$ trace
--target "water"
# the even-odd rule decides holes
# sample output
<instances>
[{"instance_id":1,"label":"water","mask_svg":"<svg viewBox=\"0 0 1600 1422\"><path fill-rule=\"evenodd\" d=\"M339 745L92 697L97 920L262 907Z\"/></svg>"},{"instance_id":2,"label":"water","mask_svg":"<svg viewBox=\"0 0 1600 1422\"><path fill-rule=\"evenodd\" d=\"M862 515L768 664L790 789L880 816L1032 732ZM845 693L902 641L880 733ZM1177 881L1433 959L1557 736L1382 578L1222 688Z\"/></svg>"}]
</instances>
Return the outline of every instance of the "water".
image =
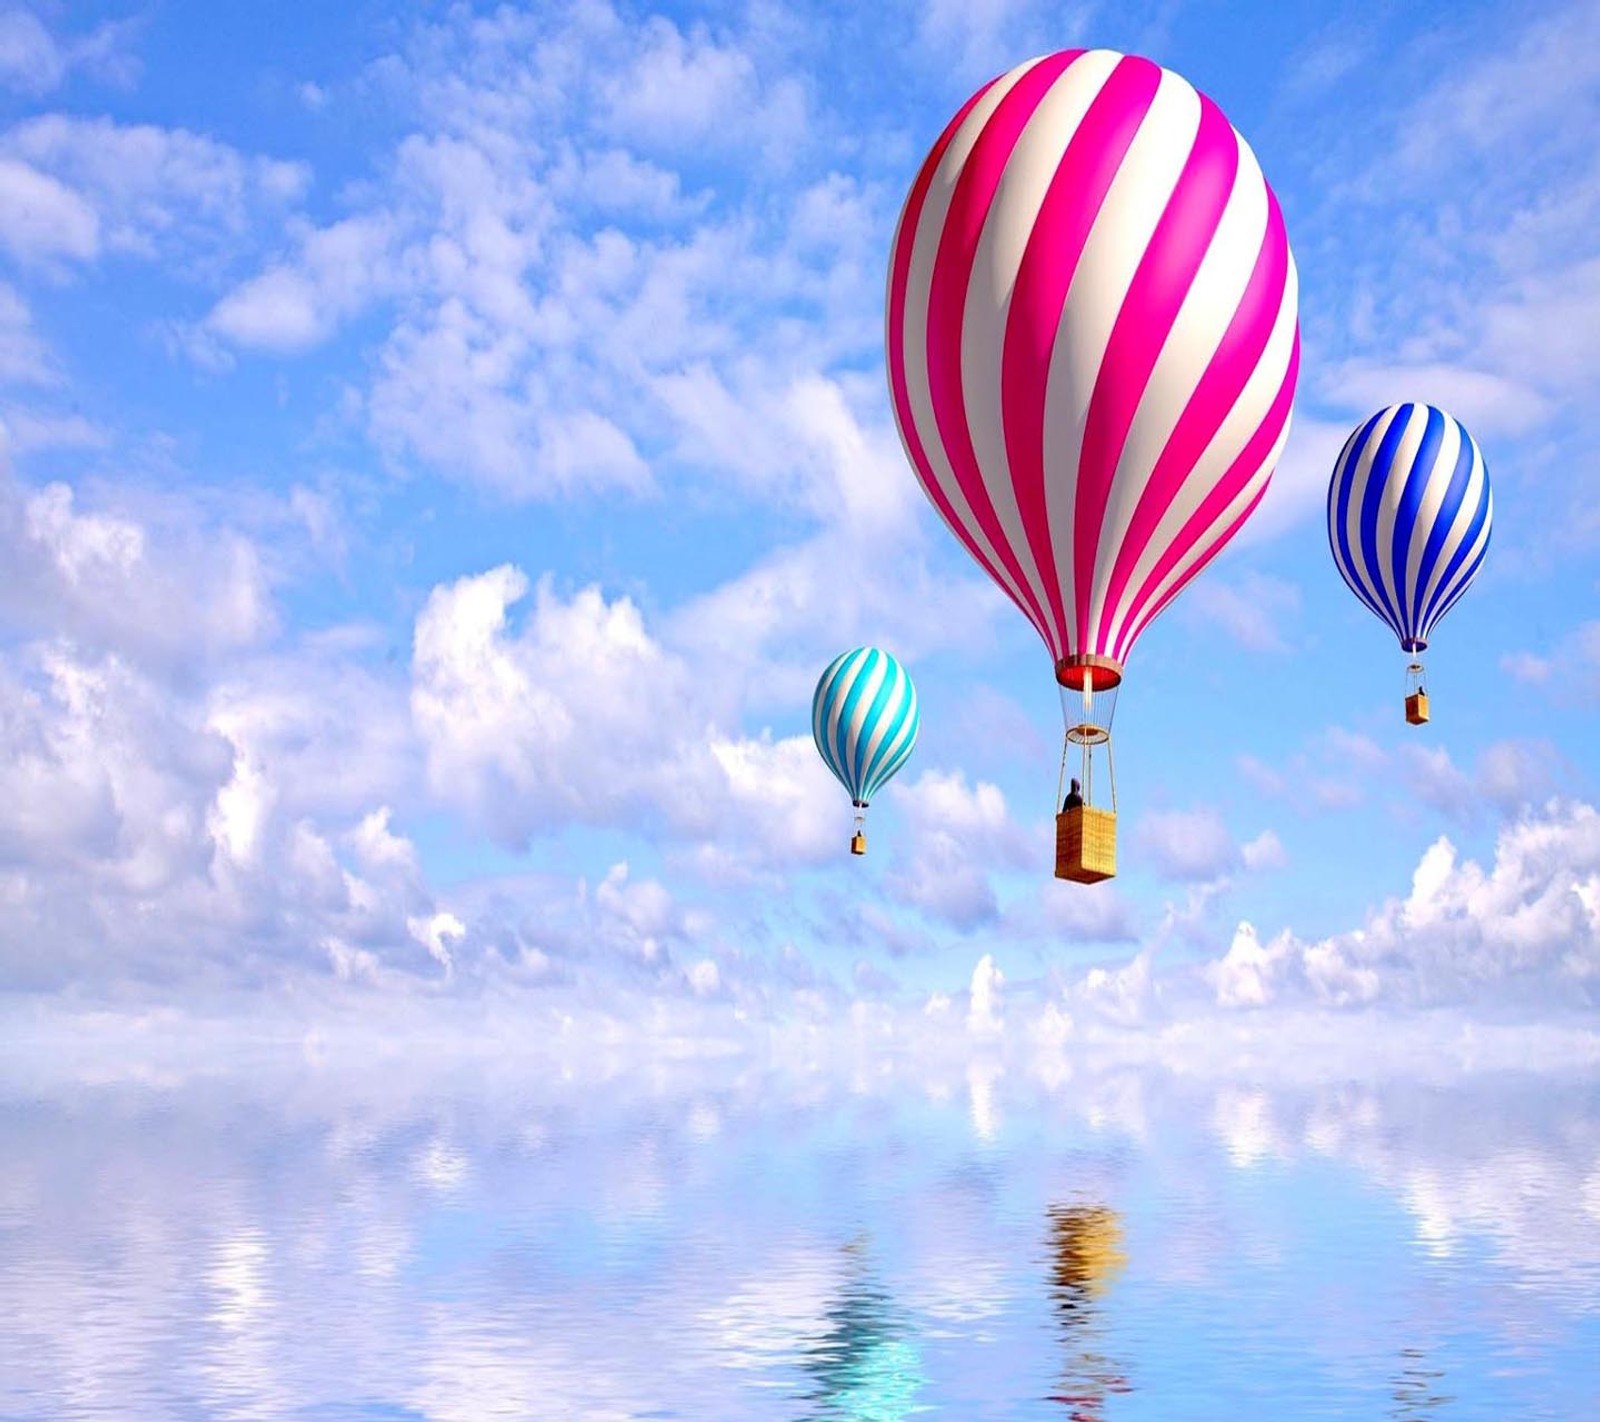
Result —
<instances>
[{"instance_id":1,"label":"water","mask_svg":"<svg viewBox=\"0 0 1600 1422\"><path fill-rule=\"evenodd\" d=\"M636 1067L586 1076L470 1060L450 1067L420 1048L405 1066L293 1059L202 1071L18 1074L0 1088L0 1417L339 1419L888 1419L1600 1418L1600 1085L1593 1074L1486 1072L1423 1084L1337 1081L1295 1086L1130 1068L1037 1075L981 1061L925 1079L913 1071L772 1072L730 1062Z\"/></svg>"}]
</instances>

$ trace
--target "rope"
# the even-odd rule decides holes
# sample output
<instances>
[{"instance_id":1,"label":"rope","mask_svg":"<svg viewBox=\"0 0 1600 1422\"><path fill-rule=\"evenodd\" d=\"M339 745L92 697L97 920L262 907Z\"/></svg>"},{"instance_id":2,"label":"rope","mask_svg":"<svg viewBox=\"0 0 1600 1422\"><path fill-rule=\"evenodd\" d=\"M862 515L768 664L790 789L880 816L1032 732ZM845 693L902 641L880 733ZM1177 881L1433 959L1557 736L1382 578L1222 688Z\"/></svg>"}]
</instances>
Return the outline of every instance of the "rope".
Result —
<instances>
[{"instance_id":1,"label":"rope","mask_svg":"<svg viewBox=\"0 0 1600 1422\"><path fill-rule=\"evenodd\" d=\"M1069 743L1064 729L1063 736L1063 746L1058 784L1054 805L1055 812L1059 812L1064 798L1064 791Z\"/></svg>"}]
</instances>

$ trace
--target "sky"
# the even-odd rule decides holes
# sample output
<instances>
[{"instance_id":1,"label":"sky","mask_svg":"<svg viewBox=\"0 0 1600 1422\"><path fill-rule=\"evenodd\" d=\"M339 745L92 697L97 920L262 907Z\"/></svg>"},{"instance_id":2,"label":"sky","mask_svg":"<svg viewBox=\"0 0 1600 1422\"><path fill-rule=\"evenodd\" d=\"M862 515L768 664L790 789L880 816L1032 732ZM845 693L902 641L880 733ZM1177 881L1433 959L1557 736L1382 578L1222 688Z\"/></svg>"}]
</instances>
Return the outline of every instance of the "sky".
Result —
<instances>
[{"instance_id":1,"label":"sky","mask_svg":"<svg viewBox=\"0 0 1600 1422\"><path fill-rule=\"evenodd\" d=\"M0 4L0 993L13 1020L96 1013L450 1017L701 1036L787 1025L1052 1037L1200 1021L1589 1021L1600 996L1600 485L1600 255L1600 11L1591 4L1374 4L1353 19L1316 4L892 2L877 6L575 4L262 8L167 4ZM1264 505L1231 546L1147 632L1130 659L1116 717L1121 872L1093 889L1050 877L1060 717L1048 653L937 520L898 446L883 373L882 289L898 207L928 146L978 84L1034 54L1084 44L1151 56L1211 95L1252 145L1282 205L1300 276L1303 358L1290 438ZM1496 488L1494 547L1429 649L1432 724L1403 724L1403 655L1338 577L1323 532L1327 478L1344 436L1376 408L1408 398L1440 403L1475 434ZM850 806L810 743L810 692L836 653L865 643L892 650L917 681L923 728L913 759L872 807L867 858L849 856Z\"/></svg>"}]
</instances>

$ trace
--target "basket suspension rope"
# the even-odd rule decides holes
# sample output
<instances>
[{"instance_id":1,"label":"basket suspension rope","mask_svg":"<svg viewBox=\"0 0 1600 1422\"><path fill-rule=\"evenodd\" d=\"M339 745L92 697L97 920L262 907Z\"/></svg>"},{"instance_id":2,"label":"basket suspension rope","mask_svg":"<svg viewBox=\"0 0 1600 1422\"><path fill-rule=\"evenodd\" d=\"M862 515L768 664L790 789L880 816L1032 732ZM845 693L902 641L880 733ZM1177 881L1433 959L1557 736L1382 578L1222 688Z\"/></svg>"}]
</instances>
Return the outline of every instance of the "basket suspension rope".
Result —
<instances>
[{"instance_id":1,"label":"basket suspension rope","mask_svg":"<svg viewBox=\"0 0 1600 1422\"><path fill-rule=\"evenodd\" d=\"M1064 727L1062 755L1055 802L1056 811L1060 811L1064 798L1064 790L1066 779L1066 768L1069 744L1069 739Z\"/></svg>"},{"instance_id":2,"label":"basket suspension rope","mask_svg":"<svg viewBox=\"0 0 1600 1422\"><path fill-rule=\"evenodd\" d=\"M1107 764L1108 778L1110 789L1111 807L1112 813L1116 814L1117 804L1116 788L1114 770L1114 757L1112 741L1108 733L1106 740Z\"/></svg>"}]
</instances>

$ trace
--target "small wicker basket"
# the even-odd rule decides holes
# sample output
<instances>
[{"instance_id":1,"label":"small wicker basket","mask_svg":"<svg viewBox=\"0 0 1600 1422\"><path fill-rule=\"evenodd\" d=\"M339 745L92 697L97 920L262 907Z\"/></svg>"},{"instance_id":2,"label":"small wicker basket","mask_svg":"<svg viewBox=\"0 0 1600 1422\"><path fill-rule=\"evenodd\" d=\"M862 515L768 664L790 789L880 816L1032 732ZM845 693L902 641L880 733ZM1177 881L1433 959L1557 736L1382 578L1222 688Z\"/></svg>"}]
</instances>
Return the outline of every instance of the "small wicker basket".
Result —
<instances>
[{"instance_id":1,"label":"small wicker basket","mask_svg":"<svg viewBox=\"0 0 1600 1422\"><path fill-rule=\"evenodd\" d=\"M1094 883L1114 876L1116 872L1116 815L1114 811L1087 806L1076 806L1057 814L1056 877L1080 883Z\"/></svg>"},{"instance_id":2,"label":"small wicker basket","mask_svg":"<svg viewBox=\"0 0 1600 1422\"><path fill-rule=\"evenodd\" d=\"M851 838L850 851L852 855L861 856L866 854L866 836L862 833L857 833Z\"/></svg>"},{"instance_id":3,"label":"small wicker basket","mask_svg":"<svg viewBox=\"0 0 1600 1422\"><path fill-rule=\"evenodd\" d=\"M1427 693L1421 689L1405 697L1406 721L1413 725L1420 725L1429 722L1429 706Z\"/></svg>"}]
</instances>

